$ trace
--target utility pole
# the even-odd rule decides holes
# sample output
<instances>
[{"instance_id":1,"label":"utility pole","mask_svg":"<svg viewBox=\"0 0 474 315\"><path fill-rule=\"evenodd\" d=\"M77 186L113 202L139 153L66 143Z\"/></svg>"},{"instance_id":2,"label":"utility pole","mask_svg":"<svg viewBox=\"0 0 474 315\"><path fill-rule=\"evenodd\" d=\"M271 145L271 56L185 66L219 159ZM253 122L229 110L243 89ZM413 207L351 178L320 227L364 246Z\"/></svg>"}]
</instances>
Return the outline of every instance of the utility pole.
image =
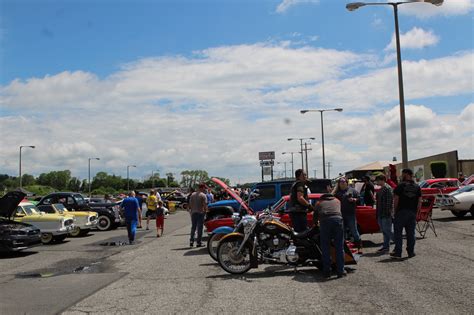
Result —
<instances>
[{"instance_id":1,"label":"utility pole","mask_svg":"<svg viewBox=\"0 0 474 315\"><path fill-rule=\"evenodd\" d=\"M306 143L305 141L304 146L305 158L306 168L306 172L308 175L309 176L308 158L308 151L310 151L313 149L309 148L308 150L308 144L311 145L311 143Z\"/></svg>"}]
</instances>

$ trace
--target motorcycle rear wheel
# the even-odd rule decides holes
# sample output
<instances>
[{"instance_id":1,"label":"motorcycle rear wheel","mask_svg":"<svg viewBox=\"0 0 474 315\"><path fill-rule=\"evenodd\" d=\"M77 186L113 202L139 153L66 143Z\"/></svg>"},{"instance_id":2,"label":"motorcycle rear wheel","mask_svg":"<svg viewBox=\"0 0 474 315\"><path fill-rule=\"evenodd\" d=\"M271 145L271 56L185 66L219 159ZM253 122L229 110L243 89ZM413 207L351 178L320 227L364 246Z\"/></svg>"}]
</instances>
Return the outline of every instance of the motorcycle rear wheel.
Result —
<instances>
[{"instance_id":1,"label":"motorcycle rear wheel","mask_svg":"<svg viewBox=\"0 0 474 315\"><path fill-rule=\"evenodd\" d=\"M217 259L221 267L227 272L231 274L241 274L245 273L251 269L250 255L252 250L251 244L247 242L242 249L241 253L236 253L242 244L243 238L239 237L240 238L232 238L221 240L217 248Z\"/></svg>"}]
</instances>

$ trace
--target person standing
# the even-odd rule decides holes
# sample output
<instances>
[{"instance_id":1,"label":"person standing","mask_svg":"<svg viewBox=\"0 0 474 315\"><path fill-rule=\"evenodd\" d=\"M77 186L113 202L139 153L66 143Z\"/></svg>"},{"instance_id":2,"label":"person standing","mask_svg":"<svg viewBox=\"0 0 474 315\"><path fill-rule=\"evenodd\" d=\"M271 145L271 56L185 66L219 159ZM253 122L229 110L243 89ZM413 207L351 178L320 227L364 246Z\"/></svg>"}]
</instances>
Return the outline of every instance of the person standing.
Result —
<instances>
[{"instance_id":1,"label":"person standing","mask_svg":"<svg viewBox=\"0 0 474 315\"><path fill-rule=\"evenodd\" d=\"M192 227L191 225L190 243L190 247L194 247L195 235L197 231L197 237L196 241L197 243L197 247L202 247L202 238L204 218L205 214L208 210L207 205L207 198L205 193L207 186L203 183L201 183L198 190L191 195L189 199L189 206L191 217Z\"/></svg>"},{"instance_id":2,"label":"person standing","mask_svg":"<svg viewBox=\"0 0 474 315\"><path fill-rule=\"evenodd\" d=\"M214 202L214 196L210 187L209 189L208 187L206 195L207 199L207 203L210 204Z\"/></svg>"},{"instance_id":3,"label":"person standing","mask_svg":"<svg viewBox=\"0 0 474 315\"><path fill-rule=\"evenodd\" d=\"M395 250L389 255L395 259L401 259L402 253L402 247L403 243L402 236L403 228L405 230L407 241L407 246L406 248L409 259L410 258L415 256L415 239L416 217L418 211L420 210L422 202L422 196L420 187L413 181L413 171L410 169L402 169L402 182L394 189L394 207L395 211L394 224L394 230Z\"/></svg>"},{"instance_id":4,"label":"person standing","mask_svg":"<svg viewBox=\"0 0 474 315\"><path fill-rule=\"evenodd\" d=\"M163 235L164 229L164 219L165 213L167 210L164 206L162 200L158 200L158 206L156 210L156 221L157 237L161 237ZM160 232L161 229L161 234Z\"/></svg>"},{"instance_id":5,"label":"person standing","mask_svg":"<svg viewBox=\"0 0 474 315\"><path fill-rule=\"evenodd\" d=\"M295 170L295 176L296 180L291 189L289 209L290 211L290 217L292 222L293 228L295 232L304 232L307 228L307 212L314 210L308 199L307 175L305 171L301 169Z\"/></svg>"},{"instance_id":6,"label":"person standing","mask_svg":"<svg viewBox=\"0 0 474 315\"><path fill-rule=\"evenodd\" d=\"M353 188L348 186L347 180L344 178L340 178L332 194L341 202L341 211L343 219L344 227L346 229L348 228L354 240L354 244L359 250L361 253L361 241L359 233L357 228L356 215L356 208L359 195L357 191Z\"/></svg>"},{"instance_id":7,"label":"person standing","mask_svg":"<svg viewBox=\"0 0 474 315\"><path fill-rule=\"evenodd\" d=\"M142 195L137 191L135 191L135 195L137 200L138 200L139 206L139 213L138 224L137 228L142 228L142 212L144 200L143 195Z\"/></svg>"},{"instance_id":8,"label":"person standing","mask_svg":"<svg viewBox=\"0 0 474 315\"><path fill-rule=\"evenodd\" d=\"M146 200L147 210L146 215L147 219L146 226L146 230L149 230L149 225L150 219L156 219L156 211L158 203L158 198L157 200L156 194L154 190L150 190L150 194L147 198Z\"/></svg>"},{"instance_id":9,"label":"person standing","mask_svg":"<svg viewBox=\"0 0 474 315\"><path fill-rule=\"evenodd\" d=\"M319 218L320 226L320 240L321 246L324 277L329 278L331 275L331 261L330 246L332 240L335 248L336 257L337 275L339 279L347 274L344 270L344 235L343 220L341 210L341 202L331 194L323 194L315 207L314 224L316 225Z\"/></svg>"},{"instance_id":10,"label":"person standing","mask_svg":"<svg viewBox=\"0 0 474 315\"><path fill-rule=\"evenodd\" d=\"M124 211L125 220L126 224L129 242L130 245L134 244L137 225L139 216L138 215L140 210L138 201L135 197L135 192L131 191L126 198L122 201L121 206Z\"/></svg>"},{"instance_id":11,"label":"person standing","mask_svg":"<svg viewBox=\"0 0 474 315\"><path fill-rule=\"evenodd\" d=\"M376 177L376 182L381 188L376 194L376 215L379 226L381 231L383 235L383 246L377 251L380 253L388 253L390 246L390 241L393 240L392 224L393 212L393 191L390 185L387 184L387 179L385 175L381 174Z\"/></svg>"},{"instance_id":12,"label":"person standing","mask_svg":"<svg viewBox=\"0 0 474 315\"><path fill-rule=\"evenodd\" d=\"M375 203L375 190L374 186L371 181L369 176L364 176L363 179L364 184L363 185L361 189L361 194L363 197L364 204L367 206L373 207Z\"/></svg>"}]
</instances>

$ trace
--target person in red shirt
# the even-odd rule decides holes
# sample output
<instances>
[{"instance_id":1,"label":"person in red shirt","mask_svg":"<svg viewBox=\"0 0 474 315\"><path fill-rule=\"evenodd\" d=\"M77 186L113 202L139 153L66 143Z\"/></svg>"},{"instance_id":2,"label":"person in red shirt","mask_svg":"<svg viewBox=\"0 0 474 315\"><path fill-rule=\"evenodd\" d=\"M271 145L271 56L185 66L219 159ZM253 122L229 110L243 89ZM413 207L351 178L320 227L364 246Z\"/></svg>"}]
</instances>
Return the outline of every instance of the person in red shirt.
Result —
<instances>
[{"instance_id":1,"label":"person in red shirt","mask_svg":"<svg viewBox=\"0 0 474 315\"><path fill-rule=\"evenodd\" d=\"M164 206L162 201L160 199L158 202L158 206L156 210L156 221L157 237L159 237L163 235L164 229L164 219L165 213L167 209ZM161 230L161 234L160 232Z\"/></svg>"}]
</instances>

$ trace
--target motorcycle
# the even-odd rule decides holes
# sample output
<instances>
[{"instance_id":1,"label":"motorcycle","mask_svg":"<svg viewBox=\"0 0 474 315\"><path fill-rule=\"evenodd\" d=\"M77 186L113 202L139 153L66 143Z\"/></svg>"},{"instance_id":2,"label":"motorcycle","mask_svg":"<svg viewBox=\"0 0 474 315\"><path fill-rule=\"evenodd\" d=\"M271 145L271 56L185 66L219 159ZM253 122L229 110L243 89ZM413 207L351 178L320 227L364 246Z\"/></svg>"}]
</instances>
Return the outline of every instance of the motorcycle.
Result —
<instances>
[{"instance_id":1,"label":"motorcycle","mask_svg":"<svg viewBox=\"0 0 474 315\"><path fill-rule=\"evenodd\" d=\"M322 269L321 255L322 256L319 244L319 226L314 226L305 232L299 233L294 232L290 227L281 222L267 209L257 216L251 215L244 215L233 232L222 237L217 248L217 259L221 267L227 272L233 274L243 274L263 263L284 264L296 267L312 265ZM345 243L345 264L349 265L357 263L356 258ZM333 261L335 261L335 251L332 249Z\"/></svg>"}]
</instances>

